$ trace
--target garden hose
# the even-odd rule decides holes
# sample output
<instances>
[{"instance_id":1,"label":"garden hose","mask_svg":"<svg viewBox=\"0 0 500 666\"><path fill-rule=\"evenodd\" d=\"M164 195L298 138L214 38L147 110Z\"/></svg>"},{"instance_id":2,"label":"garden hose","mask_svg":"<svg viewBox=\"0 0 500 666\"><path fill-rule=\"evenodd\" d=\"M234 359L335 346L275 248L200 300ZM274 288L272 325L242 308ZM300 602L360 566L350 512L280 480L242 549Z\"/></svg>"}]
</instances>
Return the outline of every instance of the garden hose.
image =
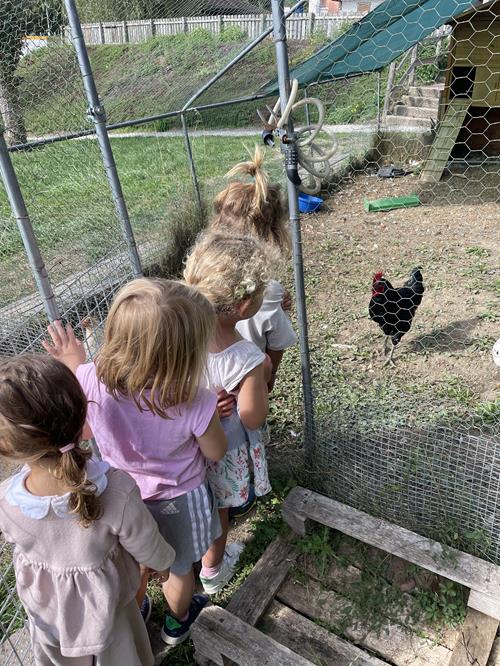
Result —
<instances>
[{"instance_id":1,"label":"garden hose","mask_svg":"<svg viewBox=\"0 0 500 666\"><path fill-rule=\"evenodd\" d=\"M328 142L331 146L325 149L325 141L322 146L318 140L318 135L322 132L325 119L325 112L323 104L317 97L307 97L295 102L298 92L298 81L294 79L291 86L291 90L287 104L282 115L278 118L278 113L280 106L280 98L276 103L269 118L268 125L276 127L277 131L281 130L292 113L302 107L315 106L318 112L318 120L295 130L295 149L296 161L309 176L307 184L303 179L300 184L301 190L308 194L316 194L321 190L322 182L329 177L331 170L330 160L337 150L337 141L333 136L328 134ZM294 164L290 156L290 167L287 171L288 177L298 185L301 179L298 174L294 177L293 172Z\"/></svg>"}]
</instances>

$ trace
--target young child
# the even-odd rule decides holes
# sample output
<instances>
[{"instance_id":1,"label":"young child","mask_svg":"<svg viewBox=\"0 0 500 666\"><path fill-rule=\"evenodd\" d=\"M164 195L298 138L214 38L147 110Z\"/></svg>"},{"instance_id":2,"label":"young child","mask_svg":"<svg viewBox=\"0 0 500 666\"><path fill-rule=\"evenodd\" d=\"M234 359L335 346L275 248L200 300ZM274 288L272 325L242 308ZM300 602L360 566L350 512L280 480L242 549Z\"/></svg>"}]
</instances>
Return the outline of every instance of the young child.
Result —
<instances>
[{"instance_id":1,"label":"young child","mask_svg":"<svg viewBox=\"0 0 500 666\"><path fill-rule=\"evenodd\" d=\"M203 595L194 595L193 563L198 561L221 532L218 513L206 480L205 457L213 461L221 460L228 446L216 410L216 395L198 386L206 361L208 344L213 334L215 319L212 306L198 291L180 282L156 279L137 279L124 286L116 296L105 325L103 344L94 363L85 363L85 352L69 328L65 331L59 322L49 328L54 347L46 345L46 349L69 366L75 373L89 401L88 420L104 460L129 473L136 480L146 505L158 523L161 533L177 552L163 589L169 608L162 630L162 639L173 646L187 639L191 626L207 600ZM145 593L146 577L139 595Z\"/></svg>"},{"instance_id":2,"label":"young child","mask_svg":"<svg viewBox=\"0 0 500 666\"><path fill-rule=\"evenodd\" d=\"M87 413L87 401L76 379L69 369L51 357L27 355L0 361L0 454L9 461L25 463L20 472L0 484L0 528L6 540L14 544L13 558L18 595L27 612L36 666L65 666L70 663L80 666L152 665L154 661L145 625L134 597L140 577L138 562L167 575L176 554L160 535L157 525L144 505L135 482L125 473L112 468L105 462L92 459L90 450L79 447Z\"/></svg>"},{"instance_id":3,"label":"young child","mask_svg":"<svg viewBox=\"0 0 500 666\"><path fill-rule=\"evenodd\" d=\"M263 161L262 151L256 147L253 159L236 165L227 175L228 177L241 176L251 176L254 182L242 182L238 180L231 182L214 200L215 215L210 224L210 230L226 233L235 233L250 236L264 241L284 255L289 253L291 243L279 185L269 183L268 177L262 167ZM294 345L297 339L289 318L282 307L290 301L282 285L274 280L270 280L265 291L262 306L255 315L237 323L236 328L244 338L253 342L264 352L268 354L272 362L272 374L268 388L273 388L277 372L285 349Z\"/></svg>"},{"instance_id":4,"label":"young child","mask_svg":"<svg viewBox=\"0 0 500 666\"><path fill-rule=\"evenodd\" d=\"M253 343L243 339L236 329L237 323L255 315L261 306L270 266L270 257L264 245L256 240L245 236L228 236L220 234L208 234L198 241L187 260L184 276L187 283L198 288L214 307L217 317L215 335L210 344L207 366L207 383L216 393L222 389L236 396L237 404L230 415L221 419L228 441L228 451L223 460L208 465L208 477L217 499L223 532L220 538L215 541L203 559L200 579L206 592L210 594L218 592L227 581L223 564L229 521L229 508L237 506L248 500L251 465L254 473L256 494L262 496L270 491L265 452L259 429L265 421L268 409L268 382L270 378L270 367L265 368L265 354Z\"/></svg>"}]
</instances>

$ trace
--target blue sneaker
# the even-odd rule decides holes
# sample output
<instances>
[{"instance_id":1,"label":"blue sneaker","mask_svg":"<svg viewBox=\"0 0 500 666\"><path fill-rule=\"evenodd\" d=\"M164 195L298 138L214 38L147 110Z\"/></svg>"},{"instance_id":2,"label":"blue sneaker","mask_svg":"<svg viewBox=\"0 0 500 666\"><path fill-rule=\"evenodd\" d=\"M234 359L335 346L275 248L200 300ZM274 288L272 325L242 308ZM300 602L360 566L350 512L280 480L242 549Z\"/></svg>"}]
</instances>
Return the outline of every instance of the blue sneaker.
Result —
<instances>
[{"instance_id":1,"label":"blue sneaker","mask_svg":"<svg viewBox=\"0 0 500 666\"><path fill-rule=\"evenodd\" d=\"M161 637L164 642L169 645L178 645L188 638L190 631L192 625L202 610L209 600L206 596L197 594L193 596L189 610L187 619L183 621L177 619L169 613L166 614L163 626L161 632Z\"/></svg>"},{"instance_id":2,"label":"blue sneaker","mask_svg":"<svg viewBox=\"0 0 500 666\"><path fill-rule=\"evenodd\" d=\"M256 503L256 498L255 494L254 485L250 483L249 490L248 500L243 504L241 506L229 508L229 520L242 517L251 511L254 507Z\"/></svg>"},{"instance_id":3,"label":"blue sneaker","mask_svg":"<svg viewBox=\"0 0 500 666\"><path fill-rule=\"evenodd\" d=\"M146 594L142 603L140 607L140 611L144 621L146 623L148 622L151 616L152 608L152 606L150 598L148 594Z\"/></svg>"}]
</instances>

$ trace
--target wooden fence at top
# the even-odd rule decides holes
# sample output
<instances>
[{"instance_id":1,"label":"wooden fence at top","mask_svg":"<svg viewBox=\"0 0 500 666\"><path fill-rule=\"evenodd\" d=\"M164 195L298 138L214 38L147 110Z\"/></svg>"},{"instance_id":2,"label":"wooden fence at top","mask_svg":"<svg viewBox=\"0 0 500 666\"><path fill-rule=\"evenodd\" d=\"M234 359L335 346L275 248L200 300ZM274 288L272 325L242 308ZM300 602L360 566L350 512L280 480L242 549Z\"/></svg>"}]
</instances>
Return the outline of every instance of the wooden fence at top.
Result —
<instances>
[{"instance_id":1,"label":"wooden fence at top","mask_svg":"<svg viewBox=\"0 0 500 666\"><path fill-rule=\"evenodd\" d=\"M271 14L240 15L207 16L104 22L83 24L82 28L86 44L109 44L140 43L156 36L170 36L182 33L189 33L196 29L201 28L217 34L229 28L236 27L240 29L252 40L273 24ZM332 37L344 22L360 19L360 14L340 13L333 16L317 16L311 12L292 16L286 21L288 38L294 40L307 40L316 32L324 33L328 37Z\"/></svg>"}]
</instances>

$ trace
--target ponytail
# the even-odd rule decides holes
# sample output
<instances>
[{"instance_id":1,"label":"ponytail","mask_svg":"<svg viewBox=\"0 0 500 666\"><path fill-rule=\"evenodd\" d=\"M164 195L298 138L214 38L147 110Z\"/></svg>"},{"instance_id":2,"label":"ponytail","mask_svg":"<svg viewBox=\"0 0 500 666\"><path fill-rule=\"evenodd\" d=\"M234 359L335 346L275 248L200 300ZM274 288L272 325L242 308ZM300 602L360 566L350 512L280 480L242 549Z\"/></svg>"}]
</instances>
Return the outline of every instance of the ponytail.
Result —
<instances>
[{"instance_id":1,"label":"ponytail","mask_svg":"<svg viewBox=\"0 0 500 666\"><path fill-rule=\"evenodd\" d=\"M270 183L269 178L263 167L263 154L260 148L256 145L253 157L249 160L236 165L225 175L229 178L244 176L251 177L254 182L248 183L237 180L233 181L214 198L214 209L216 214L210 223L210 229L225 233L248 234L272 244L285 254L290 251L291 243L279 184Z\"/></svg>"},{"instance_id":2,"label":"ponytail","mask_svg":"<svg viewBox=\"0 0 500 666\"><path fill-rule=\"evenodd\" d=\"M55 476L71 489L68 504L70 512L76 514L83 527L88 527L102 516L102 508L100 499L96 494L96 485L87 479L86 465L92 454L90 449L84 449L75 445L70 447L64 447L56 466Z\"/></svg>"},{"instance_id":3,"label":"ponytail","mask_svg":"<svg viewBox=\"0 0 500 666\"><path fill-rule=\"evenodd\" d=\"M53 474L67 486L70 492L68 507L71 512L77 515L81 524L87 527L102 515L100 499L96 494L97 488L87 477L86 465L92 454L90 449L81 448L78 444L85 424L87 411L87 400L74 374L63 364L49 356L31 354L0 360L0 455L13 462L34 463L45 459Z\"/></svg>"}]
</instances>

